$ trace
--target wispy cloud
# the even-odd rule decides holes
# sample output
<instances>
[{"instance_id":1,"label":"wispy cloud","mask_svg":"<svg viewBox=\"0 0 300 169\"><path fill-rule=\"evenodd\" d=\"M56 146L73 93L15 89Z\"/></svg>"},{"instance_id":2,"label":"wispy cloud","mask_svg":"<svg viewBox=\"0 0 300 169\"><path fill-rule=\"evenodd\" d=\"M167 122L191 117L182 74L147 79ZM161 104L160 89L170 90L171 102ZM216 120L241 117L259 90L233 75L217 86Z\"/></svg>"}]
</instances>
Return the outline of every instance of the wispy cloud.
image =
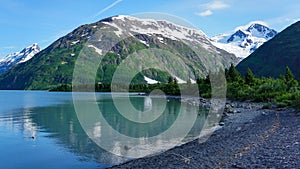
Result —
<instances>
[{"instance_id":1,"label":"wispy cloud","mask_svg":"<svg viewBox=\"0 0 300 169\"><path fill-rule=\"evenodd\" d=\"M72 31L72 29L67 29L69 30L63 30L53 35L46 39L39 40L38 43L40 46L41 47L47 46L55 41L61 37L66 35L68 33Z\"/></svg>"},{"instance_id":2,"label":"wispy cloud","mask_svg":"<svg viewBox=\"0 0 300 169\"><path fill-rule=\"evenodd\" d=\"M271 27L276 29L277 31L281 31L287 27L288 26L298 21L300 21L300 18L294 17L296 18L285 16L281 17L273 18L265 21L271 26Z\"/></svg>"},{"instance_id":3,"label":"wispy cloud","mask_svg":"<svg viewBox=\"0 0 300 169\"><path fill-rule=\"evenodd\" d=\"M215 10L222 9L230 7L231 6L221 1L213 1L208 3L202 4L201 3L200 7L212 10Z\"/></svg>"},{"instance_id":4,"label":"wispy cloud","mask_svg":"<svg viewBox=\"0 0 300 169\"><path fill-rule=\"evenodd\" d=\"M117 0L113 2L113 3L102 9L93 16L93 18L96 18L97 17L106 11L113 7L119 3L123 1L124 0Z\"/></svg>"},{"instance_id":5,"label":"wispy cloud","mask_svg":"<svg viewBox=\"0 0 300 169\"><path fill-rule=\"evenodd\" d=\"M212 1L208 3L202 4L200 6L201 9L205 11L198 13L196 13L196 14L203 17L212 15L214 11L223 9L231 7L229 6L231 5L224 3L226 2L221 1L217 0L219 1Z\"/></svg>"},{"instance_id":6,"label":"wispy cloud","mask_svg":"<svg viewBox=\"0 0 300 169\"><path fill-rule=\"evenodd\" d=\"M274 18L267 21L272 24L277 24L289 22L295 22L300 20L300 18L296 18L284 17L277 17L279 18Z\"/></svg>"},{"instance_id":7,"label":"wispy cloud","mask_svg":"<svg viewBox=\"0 0 300 169\"><path fill-rule=\"evenodd\" d=\"M205 10L205 11L198 13L195 14L198 15L202 17L209 16L213 14L214 13L210 10Z\"/></svg>"}]
</instances>

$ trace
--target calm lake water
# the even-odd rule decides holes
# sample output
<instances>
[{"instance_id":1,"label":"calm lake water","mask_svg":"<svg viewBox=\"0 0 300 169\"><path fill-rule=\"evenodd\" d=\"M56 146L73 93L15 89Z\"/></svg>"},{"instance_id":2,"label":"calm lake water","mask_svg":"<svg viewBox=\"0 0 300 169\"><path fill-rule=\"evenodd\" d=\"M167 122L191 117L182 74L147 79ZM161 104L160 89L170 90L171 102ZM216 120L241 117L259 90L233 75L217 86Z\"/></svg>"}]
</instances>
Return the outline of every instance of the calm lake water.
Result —
<instances>
[{"instance_id":1,"label":"calm lake water","mask_svg":"<svg viewBox=\"0 0 300 169\"><path fill-rule=\"evenodd\" d=\"M99 168L103 168L123 162L128 159L113 154L101 148L98 141L113 145L111 152L118 152L115 154L122 154L120 146L118 146L118 138L108 129L96 120L92 123L91 131L83 129L78 119L74 106L72 97L72 93L35 91L0 91L0 169L18 168L39 169L56 169L60 168L67 169L85 168L90 169ZM188 120L196 114L196 119L195 124L184 141L188 141L193 138L199 135L205 119L206 113L201 111L196 107L185 103L181 103L178 99L167 99L156 97L130 95L130 100L135 109L139 110L136 114L147 112L149 117L156 116L155 112L163 110L163 114L159 115L155 121L151 123L138 124L127 120L118 111L126 110L129 105L122 102L122 93L115 98L120 103L116 109L110 93L98 93L95 95L96 101L86 100L82 100L98 106L104 118L112 128L122 134L135 138L142 138L138 140L146 143L148 138L157 136L162 132L168 130L178 118L184 119L180 124L182 127L192 123ZM161 139L156 140L156 148L160 149L169 148L168 145L173 139L167 140ZM148 147L142 146L143 151L151 151L154 147ZM85 116L91 116L89 108L86 108ZM177 132L185 132L178 129Z\"/></svg>"}]
</instances>

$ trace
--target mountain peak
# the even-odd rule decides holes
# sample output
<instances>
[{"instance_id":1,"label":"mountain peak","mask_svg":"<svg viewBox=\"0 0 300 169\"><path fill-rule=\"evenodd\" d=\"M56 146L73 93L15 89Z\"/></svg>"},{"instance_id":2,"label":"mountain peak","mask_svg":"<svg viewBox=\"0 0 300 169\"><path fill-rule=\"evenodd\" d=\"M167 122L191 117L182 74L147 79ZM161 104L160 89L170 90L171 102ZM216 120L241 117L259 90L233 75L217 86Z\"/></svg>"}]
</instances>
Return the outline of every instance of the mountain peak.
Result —
<instances>
[{"instance_id":1,"label":"mountain peak","mask_svg":"<svg viewBox=\"0 0 300 169\"><path fill-rule=\"evenodd\" d=\"M274 77L276 78L283 74L285 74L286 66L290 68L295 75L300 72L300 69L298 65L300 62L300 36L296 36L300 34L300 22L296 22L282 31L274 38L267 42L261 47L240 63L236 68L244 75L249 67L257 77Z\"/></svg>"},{"instance_id":2,"label":"mountain peak","mask_svg":"<svg viewBox=\"0 0 300 169\"><path fill-rule=\"evenodd\" d=\"M23 63L29 60L39 52L40 52L40 48L37 43L32 44L32 45L25 48L19 52L16 52L8 55L2 59L0 61L0 74L2 74L4 73L12 67L17 64L22 63Z\"/></svg>"},{"instance_id":3,"label":"mountain peak","mask_svg":"<svg viewBox=\"0 0 300 169\"><path fill-rule=\"evenodd\" d=\"M234 30L234 32L239 31L237 30L242 30L246 31L247 29L256 25L259 26L268 27L268 24L262 21L251 21L253 22L249 22L248 24L241 26L236 27Z\"/></svg>"},{"instance_id":4,"label":"mountain peak","mask_svg":"<svg viewBox=\"0 0 300 169\"><path fill-rule=\"evenodd\" d=\"M206 34L199 30L194 28L189 27L187 27L192 25L185 26L183 26L180 24L174 23L168 20L161 18L163 19L158 19L146 18L148 19L124 15L119 15L107 18L106 18L99 21L105 24L109 25L117 29L115 32L118 36L122 36L124 34L136 34L155 35L160 35L164 36L173 40L177 40L198 41L202 41L204 37L205 38L208 38Z\"/></svg>"},{"instance_id":5,"label":"mountain peak","mask_svg":"<svg viewBox=\"0 0 300 169\"><path fill-rule=\"evenodd\" d=\"M240 26L235 29L232 33L227 34L223 34L212 37L211 39L216 46L220 48L236 55L237 57L244 58L248 56L264 43L269 40L273 38L277 33L276 31L268 27L267 24L261 21L254 21L244 26Z\"/></svg>"}]
</instances>

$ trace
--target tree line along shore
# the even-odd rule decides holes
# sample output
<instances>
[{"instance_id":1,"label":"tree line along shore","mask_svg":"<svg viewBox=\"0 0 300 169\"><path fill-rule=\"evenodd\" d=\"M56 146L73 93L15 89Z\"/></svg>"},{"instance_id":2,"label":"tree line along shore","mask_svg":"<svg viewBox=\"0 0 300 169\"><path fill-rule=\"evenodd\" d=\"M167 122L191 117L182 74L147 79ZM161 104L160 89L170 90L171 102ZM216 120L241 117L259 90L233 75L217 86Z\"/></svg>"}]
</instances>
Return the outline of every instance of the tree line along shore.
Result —
<instances>
[{"instance_id":1,"label":"tree line along shore","mask_svg":"<svg viewBox=\"0 0 300 169\"><path fill-rule=\"evenodd\" d=\"M227 83L221 83L218 87L220 91L226 91L226 97L234 101L240 101L263 102L265 103L265 109L274 105L278 107L294 106L295 108L300 109L300 79L295 79L295 76L287 66L285 75L281 75L277 78L267 77L256 77L249 68L243 77L238 70L232 65L228 69L220 70L215 73L210 73L204 78L199 78L196 80L196 84L192 84L189 79L186 84L179 84L175 78L169 77L168 81L167 83L147 84L129 84L129 92L140 92L148 94L156 89L164 92L164 94L178 96L183 94L191 96L199 96L205 98L210 98L212 94L211 78L220 79L225 78ZM97 83L91 88L98 92L110 92L112 91L110 83ZM62 84L52 88L48 91L72 91L72 85L66 84ZM119 89L116 92L128 91L128 85L120 84L113 84L115 89ZM81 91L88 91L92 86L83 85L75 87Z\"/></svg>"}]
</instances>

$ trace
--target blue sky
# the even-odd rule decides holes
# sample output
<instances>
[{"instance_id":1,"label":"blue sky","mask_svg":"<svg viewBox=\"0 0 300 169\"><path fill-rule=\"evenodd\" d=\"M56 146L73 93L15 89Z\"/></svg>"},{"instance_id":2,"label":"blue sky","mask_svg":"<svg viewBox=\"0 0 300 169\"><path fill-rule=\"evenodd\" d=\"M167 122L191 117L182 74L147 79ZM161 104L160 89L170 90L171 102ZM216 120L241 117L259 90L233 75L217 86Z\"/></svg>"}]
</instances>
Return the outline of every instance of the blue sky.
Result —
<instances>
[{"instance_id":1,"label":"blue sky","mask_svg":"<svg viewBox=\"0 0 300 169\"><path fill-rule=\"evenodd\" d=\"M71 31L80 25L97 21L103 18L119 14L128 15L145 12L161 12L181 17L193 24L196 27L210 36L231 31L236 27L241 25L245 25L250 22L258 20L266 22L270 27L280 31L300 19L300 0L203 0L110 0L0 0L0 58L12 52L16 52L33 43L38 43L43 49L60 37Z\"/></svg>"}]
</instances>

